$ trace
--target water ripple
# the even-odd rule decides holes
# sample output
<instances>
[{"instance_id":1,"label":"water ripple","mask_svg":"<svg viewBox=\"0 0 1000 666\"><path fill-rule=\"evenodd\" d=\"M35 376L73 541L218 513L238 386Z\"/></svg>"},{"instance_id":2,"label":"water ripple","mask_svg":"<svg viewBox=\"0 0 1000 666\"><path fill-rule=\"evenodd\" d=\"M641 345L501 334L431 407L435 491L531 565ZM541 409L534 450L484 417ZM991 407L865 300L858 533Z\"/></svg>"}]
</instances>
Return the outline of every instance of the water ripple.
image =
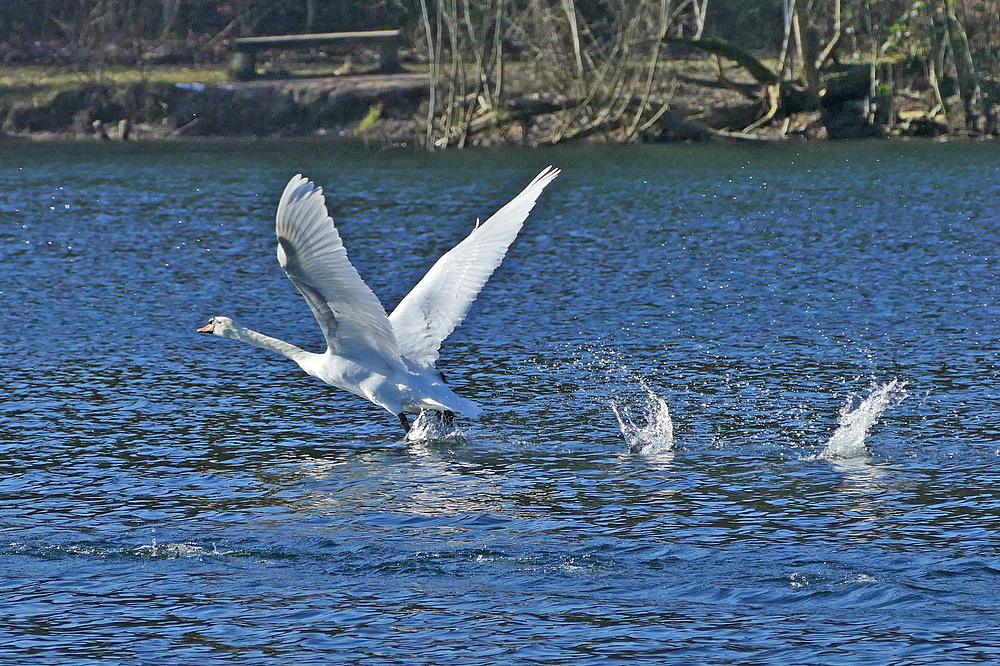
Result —
<instances>
[{"instance_id":1,"label":"water ripple","mask_svg":"<svg viewBox=\"0 0 1000 666\"><path fill-rule=\"evenodd\" d=\"M1000 430L996 423L1000 308L993 247L1000 190L994 147L909 144L817 146L554 149L544 159L568 167L542 202L466 322L444 346L441 365L458 392L479 398L487 412L450 441L404 441L391 414L303 377L281 357L194 334L208 316L225 313L310 349L323 343L305 306L274 263L270 217L283 179L302 170L326 185L341 232L362 275L390 307L437 256L541 167L533 153L356 155L318 142L18 146L0 157L0 377L0 558L4 659L33 664L326 664L343 660L406 664L512 663L921 664L997 663L995 582L1000 572ZM851 457L818 457L836 434L850 431ZM656 440L667 453L635 456L622 436ZM880 400L892 377L906 382L907 400ZM845 395L860 395L858 410L843 410Z\"/></svg>"}]
</instances>

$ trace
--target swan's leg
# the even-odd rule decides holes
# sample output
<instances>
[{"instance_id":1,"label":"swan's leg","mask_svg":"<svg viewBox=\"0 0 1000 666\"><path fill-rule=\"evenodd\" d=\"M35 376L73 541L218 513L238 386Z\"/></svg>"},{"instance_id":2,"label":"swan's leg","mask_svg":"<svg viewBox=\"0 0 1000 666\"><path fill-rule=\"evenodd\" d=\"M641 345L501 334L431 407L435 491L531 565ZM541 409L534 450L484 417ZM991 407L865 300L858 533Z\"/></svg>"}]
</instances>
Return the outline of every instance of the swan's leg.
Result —
<instances>
[{"instance_id":1,"label":"swan's leg","mask_svg":"<svg viewBox=\"0 0 1000 666\"><path fill-rule=\"evenodd\" d=\"M454 412L448 410L444 410L440 412L442 422L446 427L451 428L454 426L455 415Z\"/></svg>"},{"instance_id":2,"label":"swan's leg","mask_svg":"<svg viewBox=\"0 0 1000 666\"><path fill-rule=\"evenodd\" d=\"M397 416L403 428L405 433L408 433L410 429L410 424L407 417L405 412L400 412Z\"/></svg>"}]
</instances>

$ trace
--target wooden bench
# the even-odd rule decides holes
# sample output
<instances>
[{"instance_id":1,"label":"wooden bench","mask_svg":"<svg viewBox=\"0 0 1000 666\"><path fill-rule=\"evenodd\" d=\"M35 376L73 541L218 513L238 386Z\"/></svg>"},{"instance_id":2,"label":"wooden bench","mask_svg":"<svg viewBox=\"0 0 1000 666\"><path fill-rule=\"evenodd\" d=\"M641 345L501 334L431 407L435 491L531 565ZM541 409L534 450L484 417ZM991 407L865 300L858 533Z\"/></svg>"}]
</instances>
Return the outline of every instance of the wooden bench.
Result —
<instances>
[{"instance_id":1,"label":"wooden bench","mask_svg":"<svg viewBox=\"0 0 1000 666\"><path fill-rule=\"evenodd\" d=\"M238 38L234 40L234 48L237 53L232 69L233 76L240 80L247 80L256 76L256 57L258 52L269 49L290 49L349 43L377 43L380 48L380 66L378 71L382 73L393 73L402 71L399 62L398 51L401 29L367 31L266 36Z\"/></svg>"}]
</instances>

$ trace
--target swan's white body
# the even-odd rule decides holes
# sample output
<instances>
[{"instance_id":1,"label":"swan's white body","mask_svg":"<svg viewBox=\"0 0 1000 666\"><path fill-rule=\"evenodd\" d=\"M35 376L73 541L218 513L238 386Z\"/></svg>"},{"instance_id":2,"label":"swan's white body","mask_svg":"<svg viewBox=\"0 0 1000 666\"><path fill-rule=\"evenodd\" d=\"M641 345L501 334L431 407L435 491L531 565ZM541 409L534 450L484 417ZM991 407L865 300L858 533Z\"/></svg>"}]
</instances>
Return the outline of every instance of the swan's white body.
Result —
<instances>
[{"instance_id":1,"label":"swan's white body","mask_svg":"<svg viewBox=\"0 0 1000 666\"><path fill-rule=\"evenodd\" d=\"M325 204L322 190L300 175L291 178L279 201L276 218L277 260L308 303L320 325L329 348L322 354L312 353L291 344L246 328L227 317L214 317L199 330L280 352L316 378L365 398L398 416L406 428L406 413L416 414L426 410L460 413L474 418L482 411L476 403L453 392L434 368L442 341L460 324L490 275L498 267L544 187L560 173L551 166L540 173L518 196L473 230L467 238L442 256L389 316L348 259L346 250Z\"/></svg>"}]
</instances>

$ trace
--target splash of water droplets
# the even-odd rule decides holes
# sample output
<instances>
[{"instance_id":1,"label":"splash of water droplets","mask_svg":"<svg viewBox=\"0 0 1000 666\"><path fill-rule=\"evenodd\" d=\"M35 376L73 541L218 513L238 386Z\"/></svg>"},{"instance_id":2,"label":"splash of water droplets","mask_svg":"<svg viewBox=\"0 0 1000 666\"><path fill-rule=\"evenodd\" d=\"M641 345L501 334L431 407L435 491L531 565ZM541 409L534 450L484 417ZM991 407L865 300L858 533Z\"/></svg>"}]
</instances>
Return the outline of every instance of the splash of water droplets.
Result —
<instances>
[{"instance_id":1,"label":"splash of water droplets","mask_svg":"<svg viewBox=\"0 0 1000 666\"><path fill-rule=\"evenodd\" d=\"M870 394L863 399L858 396L851 396L840 411L838 428L828 441L820 457L845 459L865 456L869 454L866 444L866 439L871 429L887 408L900 402L906 397L905 382L896 379L883 385L873 383L870 388Z\"/></svg>"},{"instance_id":2,"label":"splash of water droplets","mask_svg":"<svg viewBox=\"0 0 1000 666\"><path fill-rule=\"evenodd\" d=\"M639 425L632 415L633 410L631 406L620 400L611 401L611 407L618 421L620 429L630 451L646 455L654 455L671 451L673 447L673 426L667 403L648 387L644 386L647 394L645 403L640 409L645 424Z\"/></svg>"},{"instance_id":3,"label":"splash of water droplets","mask_svg":"<svg viewBox=\"0 0 1000 666\"><path fill-rule=\"evenodd\" d=\"M601 343L593 343L576 350L582 356L576 362L585 368L588 374L602 380L606 387L601 397L594 400L595 404L604 404L608 393L618 396L610 399L610 404L629 452L650 456L673 452L673 425L667 403L652 390L646 377L634 371L618 349L611 348ZM632 387L637 383L644 396L636 396L637 391L631 388L627 391L629 398L620 396L622 384Z\"/></svg>"},{"instance_id":4,"label":"splash of water droplets","mask_svg":"<svg viewBox=\"0 0 1000 666\"><path fill-rule=\"evenodd\" d=\"M446 419L437 410L423 410L413 422L405 437L405 441L409 443L442 442L457 442L464 441L464 435L452 419Z\"/></svg>"}]
</instances>

